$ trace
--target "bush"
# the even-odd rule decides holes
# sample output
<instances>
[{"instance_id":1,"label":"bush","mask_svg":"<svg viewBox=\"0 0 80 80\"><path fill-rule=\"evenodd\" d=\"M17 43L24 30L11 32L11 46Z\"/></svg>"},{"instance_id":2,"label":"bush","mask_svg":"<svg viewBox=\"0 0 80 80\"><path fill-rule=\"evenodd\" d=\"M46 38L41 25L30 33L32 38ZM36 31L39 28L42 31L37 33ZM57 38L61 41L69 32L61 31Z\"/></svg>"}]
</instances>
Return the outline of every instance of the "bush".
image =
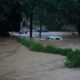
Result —
<instances>
[{"instance_id":1,"label":"bush","mask_svg":"<svg viewBox=\"0 0 80 80\"><path fill-rule=\"evenodd\" d=\"M53 53L57 54L61 54L63 49L59 48L54 48L53 51Z\"/></svg>"},{"instance_id":2,"label":"bush","mask_svg":"<svg viewBox=\"0 0 80 80\"><path fill-rule=\"evenodd\" d=\"M76 50L72 52L69 52L67 55L67 60L65 64L67 67L80 67L80 50Z\"/></svg>"},{"instance_id":3,"label":"bush","mask_svg":"<svg viewBox=\"0 0 80 80\"><path fill-rule=\"evenodd\" d=\"M74 65L71 61L67 60L64 64L66 67L70 68L74 66Z\"/></svg>"},{"instance_id":4,"label":"bush","mask_svg":"<svg viewBox=\"0 0 80 80\"><path fill-rule=\"evenodd\" d=\"M44 52L50 53L54 53L53 52L54 47L52 45L48 45L44 47Z\"/></svg>"},{"instance_id":5,"label":"bush","mask_svg":"<svg viewBox=\"0 0 80 80\"><path fill-rule=\"evenodd\" d=\"M70 52L72 52L74 51L70 48L68 49L62 49L61 54L61 55L68 56L66 55Z\"/></svg>"},{"instance_id":6,"label":"bush","mask_svg":"<svg viewBox=\"0 0 80 80\"><path fill-rule=\"evenodd\" d=\"M70 51L74 51L71 49L67 49L57 48L53 48L53 52L57 54L60 54L66 56L68 52L69 53Z\"/></svg>"},{"instance_id":7,"label":"bush","mask_svg":"<svg viewBox=\"0 0 80 80\"><path fill-rule=\"evenodd\" d=\"M44 46L42 44L38 43L33 41L34 42L31 42L30 46L29 44L29 49L35 51L41 51L42 53Z\"/></svg>"}]
</instances>

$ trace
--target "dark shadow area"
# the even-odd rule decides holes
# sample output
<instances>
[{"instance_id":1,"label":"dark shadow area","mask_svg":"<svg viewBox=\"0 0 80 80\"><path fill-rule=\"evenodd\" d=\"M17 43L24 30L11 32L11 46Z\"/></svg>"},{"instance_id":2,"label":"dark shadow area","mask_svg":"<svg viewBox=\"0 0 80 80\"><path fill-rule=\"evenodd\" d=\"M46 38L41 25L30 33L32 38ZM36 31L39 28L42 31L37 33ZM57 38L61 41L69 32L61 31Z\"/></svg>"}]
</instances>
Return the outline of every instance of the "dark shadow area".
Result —
<instances>
[{"instance_id":1,"label":"dark shadow area","mask_svg":"<svg viewBox=\"0 0 80 80\"><path fill-rule=\"evenodd\" d=\"M7 19L6 21L0 21L0 37L9 37L9 35L10 37L9 32L18 32L20 28L19 26L20 22L19 23L17 22L18 23L13 22L16 24L8 23Z\"/></svg>"}]
</instances>

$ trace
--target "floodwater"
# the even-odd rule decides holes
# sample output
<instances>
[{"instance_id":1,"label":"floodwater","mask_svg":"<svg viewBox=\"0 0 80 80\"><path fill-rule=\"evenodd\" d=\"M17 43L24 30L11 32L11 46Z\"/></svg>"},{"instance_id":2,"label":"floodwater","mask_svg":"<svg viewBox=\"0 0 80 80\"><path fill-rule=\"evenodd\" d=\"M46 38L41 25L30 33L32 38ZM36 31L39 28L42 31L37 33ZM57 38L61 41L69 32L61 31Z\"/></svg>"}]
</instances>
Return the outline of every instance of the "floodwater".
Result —
<instances>
[{"instance_id":1,"label":"floodwater","mask_svg":"<svg viewBox=\"0 0 80 80\"><path fill-rule=\"evenodd\" d=\"M39 40L39 42L42 42L40 43L47 45L45 44L49 44L50 46L50 44L57 47L64 48L72 48L73 50L80 49L80 36L78 36L74 35L76 36L69 35L65 35L67 36L63 36L63 40Z\"/></svg>"},{"instance_id":2,"label":"floodwater","mask_svg":"<svg viewBox=\"0 0 80 80\"><path fill-rule=\"evenodd\" d=\"M7 38L5 39L0 39L0 80L80 80L80 73L79 69L80 71L79 67L78 69L69 69L65 67L64 68L64 63L66 59L64 56L57 55L53 54L49 54L38 52L34 52L30 51L26 48L17 42L16 39L13 39Z\"/></svg>"}]
</instances>

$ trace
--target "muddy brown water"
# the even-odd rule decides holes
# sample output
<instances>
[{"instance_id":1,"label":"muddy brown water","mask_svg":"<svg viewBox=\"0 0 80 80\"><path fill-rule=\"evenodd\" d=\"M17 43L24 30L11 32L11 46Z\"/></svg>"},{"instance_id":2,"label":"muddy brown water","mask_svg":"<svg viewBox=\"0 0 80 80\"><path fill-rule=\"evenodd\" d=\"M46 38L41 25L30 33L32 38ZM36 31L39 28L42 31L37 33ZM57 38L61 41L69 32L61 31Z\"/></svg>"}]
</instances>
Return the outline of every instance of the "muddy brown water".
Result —
<instances>
[{"instance_id":1,"label":"muddy brown water","mask_svg":"<svg viewBox=\"0 0 80 80\"><path fill-rule=\"evenodd\" d=\"M0 40L0 80L80 80L80 73L79 68L77 69L69 69L65 67L64 68L64 63L66 59L66 57L58 55L52 54L46 54L39 52L33 52L29 50L25 47L20 44L14 39L11 39L10 38L6 39Z\"/></svg>"},{"instance_id":2,"label":"muddy brown water","mask_svg":"<svg viewBox=\"0 0 80 80\"><path fill-rule=\"evenodd\" d=\"M72 48L73 50L80 49L80 36L73 36L69 35L71 36L65 36L64 35L63 40L39 40L39 42L45 45L48 44L46 45L51 45L62 48Z\"/></svg>"}]
</instances>

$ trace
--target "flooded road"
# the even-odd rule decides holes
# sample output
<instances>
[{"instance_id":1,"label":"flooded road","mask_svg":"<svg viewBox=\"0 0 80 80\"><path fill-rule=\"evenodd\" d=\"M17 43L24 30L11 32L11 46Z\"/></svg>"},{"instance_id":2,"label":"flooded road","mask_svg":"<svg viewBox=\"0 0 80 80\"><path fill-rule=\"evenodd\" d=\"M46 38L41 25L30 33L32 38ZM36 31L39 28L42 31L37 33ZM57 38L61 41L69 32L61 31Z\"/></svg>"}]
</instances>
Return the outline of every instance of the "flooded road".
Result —
<instances>
[{"instance_id":1,"label":"flooded road","mask_svg":"<svg viewBox=\"0 0 80 80\"><path fill-rule=\"evenodd\" d=\"M80 49L80 36L73 36L69 35L71 36L68 35L67 36L63 36L63 40L39 40L39 42L42 42L40 43L47 45L45 44L49 45L47 44L51 45L62 48L72 48L73 50Z\"/></svg>"},{"instance_id":2,"label":"flooded road","mask_svg":"<svg viewBox=\"0 0 80 80\"><path fill-rule=\"evenodd\" d=\"M0 39L0 80L80 80L80 73L79 69L68 69L64 67L65 57L63 56L52 54L47 54L39 52L34 52L30 51L26 48L20 44L14 39L9 39L9 38L7 39Z\"/></svg>"}]
</instances>

